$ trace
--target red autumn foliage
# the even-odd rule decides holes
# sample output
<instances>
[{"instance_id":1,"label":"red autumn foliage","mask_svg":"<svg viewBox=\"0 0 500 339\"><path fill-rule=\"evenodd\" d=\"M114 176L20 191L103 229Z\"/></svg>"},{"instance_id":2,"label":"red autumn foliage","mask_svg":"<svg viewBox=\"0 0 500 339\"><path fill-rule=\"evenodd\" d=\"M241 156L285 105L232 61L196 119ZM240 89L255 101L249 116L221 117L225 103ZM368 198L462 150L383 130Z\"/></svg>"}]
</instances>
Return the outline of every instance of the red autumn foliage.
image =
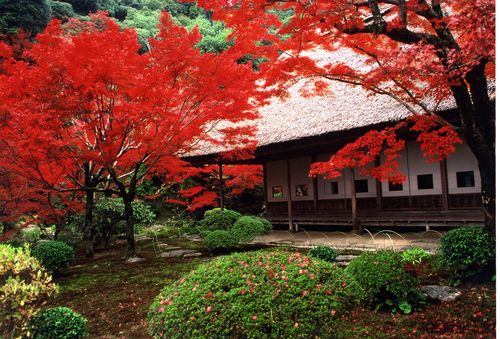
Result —
<instances>
[{"instance_id":1,"label":"red autumn foliage","mask_svg":"<svg viewBox=\"0 0 500 339\"><path fill-rule=\"evenodd\" d=\"M168 180L181 180L190 166L179 158L208 145L242 148L253 137L254 129L247 122L257 117L254 109L264 98L255 84L259 75L248 65L236 63L241 53L231 48L219 54L202 54L194 47L202 37L196 30L190 32L174 23L168 14L162 15L158 37L151 41L152 51L141 56L135 30L122 30L114 21L99 12L88 23L70 22L70 26L63 26L57 21L51 22L45 31L37 37L38 42L26 53L31 63L6 58L3 63L5 71L0 80L1 110L4 114L2 129L2 154L7 160L7 170L39 185L45 190L64 192L93 189L115 193L123 198L128 221L130 254L133 255L133 227L130 207L139 182L153 173L164 173Z\"/></svg>"},{"instance_id":2,"label":"red autumn foliage","mask_svg":"<svg viewBox=\"0 0 500 339\"><path fill-rule=\"evenodd\" d=\"M330 80L340 81L363 87L373 93L387 95L406 107L412 115L407 127L419 133L423 152L431 160L441 159L454 150L453 144L459 142L458 135L466 142L478 160L481 178L484 206L487 212L487 227L493 232L495 205L494 179L495 175L495 127L495 113L488 83L492 81L495 58L495 0L428 0L282 1L256 0L251 2L226 0L199 0L198 4L214 13L213 18L224 22L233 29L231 36L250 54L270 61L259 66L267 75L267 83L277 95L286 95L287 88L301 79L306 78L313 89L305 91L307 95L324 93L326 87L323 83ZM364 163L378 152L391 153L401 147L393 138L396 131L389 129L378 133L389 151L378 142L373 142L374 133L370 133L342 150L327 163L317 165L313 172L331 174L341 168ZM394 157L387 154L387 163L371 174L381 178L397 176ZM287 23L280 22L274 10L292 10L294 14ZM454 120L442 114L441 109L455 106L459 119ZM334 57L343 54L357 55L355 64ZM320 52L333 58L317 62L312 52ZM347 157L348 150L356 153L351 162ZM369 152L365 157L358 152Z\"/></svg>"}]
</instances>

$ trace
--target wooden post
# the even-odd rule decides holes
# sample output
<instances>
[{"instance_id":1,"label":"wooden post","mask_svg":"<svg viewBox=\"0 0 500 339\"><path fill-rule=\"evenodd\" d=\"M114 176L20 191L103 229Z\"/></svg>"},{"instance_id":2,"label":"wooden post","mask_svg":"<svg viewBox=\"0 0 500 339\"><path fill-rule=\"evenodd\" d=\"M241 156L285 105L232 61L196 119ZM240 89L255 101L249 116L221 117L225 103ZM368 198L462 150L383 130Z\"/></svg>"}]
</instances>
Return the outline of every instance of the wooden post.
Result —
<instances>
[{"instance_id":1,"label":"wooden post","mask_svg":"<svg viewBox=\"0 0 500 339\"><path fill-rule=\"evenodd\" d=\"M224 207L224 187L223 170L223 166L221 162L220 161L218 165L219 167L219 206L223 211Z\"/></svg>"},{"instance_id":2,"label":"wooden post","mask_svg":"<svg viewBox=\"0 0 500 339\"><path fill-rule=\"evenodd\" d=\"M382 201L381 186L381 182L377 179L375 179L376 183L376 197L377 211L381 211L382 209ZM375 166L380 166L380 159L378 156L375 161Z\"/></svg>"},{"instance_id":3,"label":"wooden post","mask_svg":"<svg viewBox=\"0 0 500 339\"><path fill-rule=\"evenodd\" d=\"M291 175L290 162L287 158L287 188L288 196L287 194L288 202L288 219L289 229L290 231L294 231L293 219L292 212L292 196L291 179Z\"/></svg>"},{"instance_id":4,"label":"wooden post","mask_svg":"<svg viewBox=\"0 0 500 339\"><path fill-rule=\"evenodd\" d=\"M357 210L357 204L355 188L355 172L353 168L351 168L350 170L351 202L352 221L353 223L353 230L356 234L360 234L362 232L361 231L358 219Z\"/></svg>"},{"instance_id":5,"label":"wooden post","mask_svg":"<svg viewBox=\"0 0 500 339\"><path fill-rule=\"evenodd\" d=\"M448 211L449 207L449 192L448 183L447 168L446 159L445 159L441 161L440 162L440 170L442 189L443 209Z\"/></svg>"},{"instance_id":6,"label":"wooden post","mask_svg":"<svg viewBox=\"0 0 500 339\"><path fill-rule=\"evenodd\" d=\"M313 179L313 204L314 212L316 213L318 210L318 181L317 176L314 176ZM314 154L311 158L312 163L313 163L317 162L317 158Z\"/></svg>"},{"instance_id":7,"label":"wooden post","mask_svg":"<svg viewBox=\"0 0 500 339\"><path fill-rule=\"evenodd\" d=\"M263 162L263 177L264 195L264 212L267 212L268 199L268 195L267 176L267 163L265 162Z\"/></svg>"}]
</instances>

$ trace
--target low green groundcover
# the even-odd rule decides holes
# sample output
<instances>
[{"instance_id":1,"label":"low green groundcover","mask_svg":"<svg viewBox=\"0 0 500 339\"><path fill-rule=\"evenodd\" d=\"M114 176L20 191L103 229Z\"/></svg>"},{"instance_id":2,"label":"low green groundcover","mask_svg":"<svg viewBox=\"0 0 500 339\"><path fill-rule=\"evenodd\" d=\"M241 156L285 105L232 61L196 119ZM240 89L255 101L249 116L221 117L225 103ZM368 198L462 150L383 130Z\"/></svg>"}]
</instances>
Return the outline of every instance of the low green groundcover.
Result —
<instances>
[{"instance_id":1,"label":"low green groundcover","mask_svg":"<svg viewBox=\"0 0 500 339\"><path fill-rule=\"evenodd\" d=\"M343 274L343 270L337 269L330 263L320 260L315 260L299 253L293 253L285 250L271 251L262 250L253 252L239 253L217 259L199 267L182 279L164 288L151 305L148 317L150 335L156 338L181 338L248 337L254 338L277 337L287 338L300 337L334 337L336 323L340 314L346 311L347 306L356 302L350 281Z\"/></svg>"},{"instance_id":2,"label":"low green groundcover","mask_svg":"<svg viewBox=\"0 0 500 339\"><path fill-rule=\"evenodd\" d=\"M76 339L85 337L88 335L87 326L87 321L83 316L67 307L57 307L44 310L35 315L31 321L30 329L33 338L38 339L51 339L55 338L62 339Z\"/></svg>"}]
</instances>

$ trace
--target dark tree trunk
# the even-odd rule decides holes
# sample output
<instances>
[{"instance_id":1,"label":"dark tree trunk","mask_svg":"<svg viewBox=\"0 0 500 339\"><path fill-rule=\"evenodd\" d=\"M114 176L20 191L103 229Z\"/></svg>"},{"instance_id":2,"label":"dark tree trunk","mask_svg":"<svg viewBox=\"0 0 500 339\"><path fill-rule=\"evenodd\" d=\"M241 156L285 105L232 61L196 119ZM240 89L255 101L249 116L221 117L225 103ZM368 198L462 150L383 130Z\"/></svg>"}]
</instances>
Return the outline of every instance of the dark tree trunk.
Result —
<instances>
[{"instance_id":1,"label":"dark tree trunk","mask_svg":"<svg viewBox=\"0 0 500 339\"><path fill-rule=\"evenodd\" d=\"M85 248L86 258L92 258L94 254L94 250L93 246L94 238L93 216L94 200L94 189L90 189L86 191L86 206L85 215L84 232Z\"/></svg>"},{"instance_id":2,"label":"dark tree trunk","mask_svg":"<svg viewBox=\"0 0 500 339\"><path fill-rule=\"evenodd\" d=\"M127 226L126 231L126 236L128 245L128 249L127 251L128 257L134 257L136 254L135 249L134 226L133 213L132 200L129 196L124 196L123 199L125 210L125 217Z\"/></svg>"}]
</instances>

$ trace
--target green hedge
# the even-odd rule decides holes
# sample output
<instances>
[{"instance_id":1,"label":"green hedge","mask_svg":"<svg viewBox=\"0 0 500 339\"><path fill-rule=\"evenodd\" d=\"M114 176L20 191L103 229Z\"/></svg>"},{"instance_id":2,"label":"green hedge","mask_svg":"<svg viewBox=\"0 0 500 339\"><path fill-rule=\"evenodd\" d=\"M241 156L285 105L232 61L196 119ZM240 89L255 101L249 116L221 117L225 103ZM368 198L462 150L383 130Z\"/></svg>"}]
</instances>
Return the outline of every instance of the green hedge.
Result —
<instances>
[{"instance_id":1,"label":"green hedge","mask_svg":"<svg viewBox=\"0 0 500 339\"><path fill-rule=\"evenodd\" d=\"M241 216L241 214L233 210L216 208L205 212L204 217L199 223L202 232L220 230L229 230L232 226Z\"/></svg>"},{"instance_id":2,"label":"green hedge","mask_svg":"<svg viewBox=\"0 0 500 339\"><path fill-rule=\"evenodd\" d=\"M30 330L34 339L51 339L55 338L60 339L76 339L88 336L87 321L83 316L67 307L56 307L46 309L38 313L31 319Z\"/></svg>"},{"instance_id":3,"label":"green hedge","mask_svg":"<svg viewBox=\"0 0 500 339\"><path fill-rule=\"evenodd\" d=\"M35 258L39 260L42 265L50 272L57 274L61 271L67 268L74 258L74 252L73 248L64 242L60 241L50 240L52 241L41 242L33 249L32 254Z\"/></svg>"},{"instance_id":4,"label":"green hedge","mask_svg":"<svg viewBox=\"0 0 500 339\"><path fill-rule=\"evenodd\" d=\"M451 273L451 277L454 282L458 282L462 280L473 276L480 273L489 265L493 264L495 257L495 241L483 228L475 227L465 227L449 231L441 240L439 251L440 264Z\"/></svg>"},{"instance_id":5,"label":"green hedge","mask_svg":"<svg viewBox=\"0 0 500 339\"><path fill-rule=\"evenodd\" d=\"M308 252L309 256L323 260L329 262L334 262L336 257L337 257L337 252L333 248L325 246L318 246L313 248Z\"/></svg>"},{"instance_id":6,"label":"green hedge","mask_svg":"<svg viewBox=\"0 0 500 339\"><path fill-rule=\"evenodd\" d=\"M346 272L359 286L362 291L361 297L362 301L365 305L376 309L385 308L395 311L399 309L405 313L409 313L413 309L424 301L424 297L419 288L419 283L416 277L405 269L405 265L400 254L395 252L385 250L376 252L365 252L351 262L346 268Z\"/></svg>"},{"instance_id":7,"label":"green hedge","mask_svg":"<svg viewBox=\"0 0 500 339\"><path fill-rule=\"evenodd\" d=\"M335 325L338 318L355 299L349 278L343 275L343 271L326 262L313 260L304 255L283 250L261 251L233 254L200 266L193 272L171 285L164 288L151 305L148 316L149 332L155 338L276 338L313 337L317 335L323 337L333 337L335 333Z\"/></svg>"}]
</instances>

